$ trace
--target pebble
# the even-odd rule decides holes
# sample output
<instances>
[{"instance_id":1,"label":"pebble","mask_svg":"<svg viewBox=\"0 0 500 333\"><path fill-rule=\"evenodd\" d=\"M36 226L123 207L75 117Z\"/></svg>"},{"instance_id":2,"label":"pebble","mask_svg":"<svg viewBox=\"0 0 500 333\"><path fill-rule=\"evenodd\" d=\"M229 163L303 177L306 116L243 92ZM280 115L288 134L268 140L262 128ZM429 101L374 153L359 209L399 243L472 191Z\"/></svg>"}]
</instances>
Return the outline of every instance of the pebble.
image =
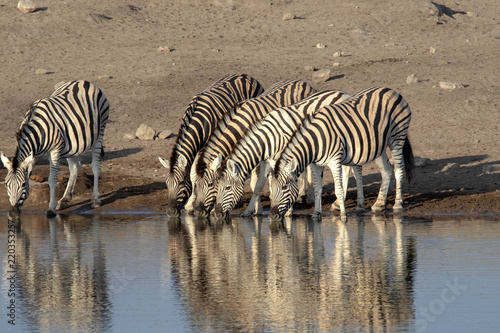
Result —
<instances>
[{"instance_id":1,"label":"pebble","mask_svg":"<svg viewBox=\"0 0 500 333\"><path fill-rule=\"evenodd\" d=\"M166 139L170 137L172 133L172 131L167 129L162 131L157 134L156 139L157 139L161 140Z\"/></svg>"},{"instance_id":2,"label":"pebble","mask_svg":"<svg viewBox=\"0 0 500 333\"><path fill-rule=\"evenodd\" d=\"M334 62L333 65L333 67L337 67L341 65L340 64L339 62Z\"/></svg>"},{"instance_id":3,"label":"pebble","mask_svg":"<svg viewBox=\"0 0 500 333\"><path fill-rule=\"evenodd\" d=\"M317 71L312 74L312 80L315 82L324 82L328 81L329 78L330 80L330 72L332 72L328 69L322 69Z\"/></svg>"},{"instance_id":4,"label":"pebble","mask_svg":"<svg viewBox=\"0 0 500 333\"><path fill-rule=\"evenodd\" d=\"M160 46L159 48L158 46L158 51L163 52L172 52L174 49L172 47L166 46Z\"/></svg>"},{"instance_id":5,"label":"pebble","mask_svg":"<svg viewBox=\"0 0 500 333\"><path fill-rule=\"evenodd\" d=\"M429 158L425 158L416 156L414 158L414 163L415 167L422 167L427 166L430 160Z\"/></svg>"},{"instance_id":6,"label":"pebble","mask_svg":"<svg viewBox=\"0 0 500 333\"><path fill-rule=\"evenodd\" d=\"M305 65L304 70L309 71L314 71L317 69L313 66L306 66Z\"/></svg>"},{"instance_id":7,"label":"pebble","mask_svg":"<svg viewBox=\"0 0 500 333\"><path fill-rule=\"evenodd\" d=\"M443 81L439 83L440 88L443 89L448 90L452 90L466 87L461 83L457 82L445 82Z\"/></svg>"},{"instance_id":8,"label":"pebble","mask_svg":"<svg viewBox=\"0 0 500 333\"><path fill-rule=\"evenodd\" d=\"M412 74L407 77L406 82L407 84L411 84L418 83L419 81L415 74Z\"/></svg>"},{"instance_id":9,"label":"pebble","mask_svg":"<svg viewBox=\"0 0 500 333\"><path fill-rule=\"evenodd\" d=\"M17 8L24 13L30 13L35 12L38 8L31 3L31 1L27 0L20 0L18 3Z\"/></svg>"},{"instance_id":10,"label":"pebble","mask_svg":"<svg viewBox=\"0 0 500 333\"><path fill-rule=\"evenodd\" d=\"M436 52L436 49L432 47L430 47L429 51L432 55L433 54Z\"/></svg>"},{"instance_id":11,"label":"pebble","mask_svg":"<svg viewBox=\"0 0 500 333\"><path fill-rule=\"evenodd\" d=\"M48 71L46 69L40 68L36 70L35 73L37 75L44 75L48 73Z\"/></svg>"},{"instance_id":12,"label":"pebble","mask_svg":"<svg viewBox=\"0 0 500 333\"><path fill-rule=\"evenodd\" d=\"M283 16L282 20L285 21L292 20L296 18L296 16L292 13L285 13Z\"/></svg>"},{"instance_id":13,"label":"pebble","mask_svg":"<svg viewBox=\"0 0 500 333\"><path fill-rule=\"evenodd\" d=\"M326 48L326 45L322 43L318 43L316 46L316 48L322 49Z\"/></svg>"},{"instance_id":14,"label":"pebble","mask_svg":"<svg viewBox=\"0 0 500 333\"><path fill-rule=\"evenodd\" d=\"M334 57L342 57L344 54L344 52L340 51L338 51L334 53L333 56Z\"/></svg>"},{"instance_id":15,"label":"pebble","mask_svg":"<svg viewBox=\"0 0 500 333\"><path fill-rule=\"evenodd\" d=\"M125 133L123 137L126 140L135 140L137 137L133 134L129 133Z\"/></svg>"}]
</instances>

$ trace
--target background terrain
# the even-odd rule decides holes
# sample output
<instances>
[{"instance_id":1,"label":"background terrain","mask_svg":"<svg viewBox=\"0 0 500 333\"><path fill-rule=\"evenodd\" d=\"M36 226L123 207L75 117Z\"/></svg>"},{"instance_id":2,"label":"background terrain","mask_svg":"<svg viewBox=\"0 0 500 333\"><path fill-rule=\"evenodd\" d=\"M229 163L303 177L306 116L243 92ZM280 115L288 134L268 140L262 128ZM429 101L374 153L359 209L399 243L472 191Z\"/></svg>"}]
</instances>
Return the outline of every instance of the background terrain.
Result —
<instances>
[{"instance_id":1,"label":"background terrain","mask_svg":"<svg viewBox=\"0 0 500 333\"><path fill-rule=\"evenodd\" d=\"M197 0L149 1L43 0L31 2L39 9L27 14L17 9L14 1L0 0L0 149L9 156L15 155L15 134L29 105L37 99L49 96L58 82L79 79L91 80L104 91L111 104L110 119L104 138L106 157L102 164L100 188L103 204L98 210L119 211L162 211L165 200L163 169L156 157L169 158L186 105L192 97L226 74L247 73L259 80L266 88L278 81L286 79L303 79L319 90L338 89L352 94L369 86L387 86L400 92L410 104L413 113L410 135L415 155L423 159L412 184L405 184L405 206L410 214L468 213L475 214L500 213L500 155L499 104L500 5L497 0L448 1L380 0L341 1L337 0ZM165 140L144 141L124 139L125 133L133 134L142 122L158 131L171 130L175 135ZM91 174L90 166L85 165L70 211L88 209L91 190L87 188L85 174ZM373 163L364 168L367 205L374 203L381 178ZM46 196L32 194L25 206L26 210L46 210L48 192ZM314 82L307 66L331 70L331 78L325 82ZM334 202L332 178L329 170L325 174L324 205ZM33 173L48 177L47 160L40 159ZM7 211L8 203L5 187L0 187L0 210ZM453 90L440 89L441 81L461 83L464 87ZM351 211L354 206L355 193L350 190L348 204ZM407 84L407 77L413 73L417 79ZM1 166L0 173L2 180L7 171ZM60 175L67 175L67 168L62 166ZM389 200L393 200L394 188L392 184ZM284 21L285 14L295 18ZM307 213L310 206L300 205ZM82 162L90 163L88 154Z\"/></svg>"}]
</instances>

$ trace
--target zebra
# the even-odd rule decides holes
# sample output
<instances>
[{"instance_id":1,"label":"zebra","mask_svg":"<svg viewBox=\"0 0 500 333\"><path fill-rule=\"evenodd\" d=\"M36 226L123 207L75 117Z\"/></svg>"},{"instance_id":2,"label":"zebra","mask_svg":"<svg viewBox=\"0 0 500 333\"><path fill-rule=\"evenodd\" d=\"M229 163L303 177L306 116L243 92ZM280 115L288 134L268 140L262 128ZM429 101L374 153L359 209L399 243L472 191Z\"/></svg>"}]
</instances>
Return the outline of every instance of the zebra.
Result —
<instances>
[{"instance_id":1,"label":"zebra","mask_svg":"<svg viewBox=\"0 0 500 333\"><path fill-rule=\"evenodd\" d=\"M196 213L200 216L206 217L212 208L215 201L217 178L217 173L214 169L217 164L231 152L241 138L250 127L254 123L262 118L271 111L280 107L292 105L301 100L316 92L316 90L304 81L294 80L287 80L276 83L259 96L248 100L244 102L234 109L227 113L219 123L217 128L212 135L205 147L199 155L199 160L195 166L197 182L194 206ZM262 207L258 199L255 210L258 214L262 214ZM256 172L252 172L252 178L251 187L254 188Z\"/></svg>"},{"instance_id":2,"label":"zebra","mask_svg":"<svg viewBox=\"0 0 500 333\"><path fill-rule=\"evenodd\" d=\"M207 142L220 119L231 109L244 100L258 96L265 90L257 80L246 74L235 74L224 77L193 98L187 107L180 127L178 136L169 161L158 157L159 161L167 170L166 180L167 194L167 205L166 212L168 216L178 217L182 208L192 193L192 179L194 172L191 168L199 151ZM194 198L191 198L187 205L191 205Z\"/></svg>"},{"instance_id":3,"label":"zebra","mask_svg":"<svg viewBox=\"0 0 500 333\"><path fill-rule=\"evenodd\" d=\"M109 116L109 103L105 95L98 87L87 81L77 80L60 84L50 97L41 99L33 103L26 114L20 128L16 134L17 142L17 147L15 155L11 161L1 152L1 160L8 171L5 181L11 206L8 218L15 219L19 218L22 206L29 195L29 180L35 160L40 156L48 154L49 158L50 169L48 181L50 190L50 196L49 207L46 213L48 217L56 216L56 211L66 208L71 200L77 177L81 167L80 156L87 151L92 151L92 170L94 174L94 184L91 204L92 208L100 207L101 203L99 196L98 183L100 171L100 161L103 150L102 143L104 132ZM70 175L63 197L56 203L56 194L57 176L60 158L67 158Z\"/></svg>"},{"instance_id":4,"label":"zebra","mask_svg":"<svg viewBox=\"0 0 500 333\"><path fill-rule=\"evenodd\" d=\"M261 163L281 153L290 138L307 115L312 114L321 107L346 100L350 96L343 92L331 90L316 93L291 106L279 108L271 112L252 126L241 139L230 155L225 160L220 160L218 165L213 166L218 173L217 195L214 210L214 216L218 219L228 216L229 212L233 209L243 195L244 189L244 183L251 170ZM265 163L260 168L259 177L249 204L245 213L251 212L266 180L266 176L270 169L269 164Z\"/></svg>"},{"instance_id":5,"label":"zebra","mask_svg":"<svg viewBox=\"0 0 500 333\"><path fill-rule=\"evenodd\" d=\"M403 211L402 188L402 178L405 171L408 182L413 178L414 165L412 149L407 133L409 128L411 117L410 107L403 97L395 91L385 87L374 87L359 92L343 103L324 107L313 116L307 117L308 124L300 128L291 139L276 163L274 172L270 178L270 194L271 202L270 219L275 220L281 218L293 204L297 197L297 188L296 179L310 164L317 173L320 167L328 166L333 172L335 184L335 193L339 201L341 218L346 218L340 170L341 165L362 165L375 160L382 172L382 183L378 198L372 208L373 212L384 210L391 174L386 152L387 146L392 153L396 183L396 196L393 208L395 212ZM315 207L314 216L321 215L321 186L315 182L315 197L320 202Z\"/></svg>"}]
</instances>

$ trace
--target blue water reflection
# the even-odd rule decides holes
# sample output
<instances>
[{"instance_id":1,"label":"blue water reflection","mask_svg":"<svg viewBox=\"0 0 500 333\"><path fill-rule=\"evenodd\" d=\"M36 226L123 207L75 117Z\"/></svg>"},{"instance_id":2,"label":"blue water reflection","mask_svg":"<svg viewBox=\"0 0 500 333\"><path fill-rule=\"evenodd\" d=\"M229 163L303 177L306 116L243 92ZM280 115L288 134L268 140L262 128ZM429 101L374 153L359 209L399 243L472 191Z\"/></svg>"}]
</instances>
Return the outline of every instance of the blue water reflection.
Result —
<instances>
[{"instance_id":1,"label":"blue water reflection","mask_svg":"<svg viewBox=\"0 0 500 333\"><path fill-rule=\"evenodd\" d=\"M473 331L494 332L500 325L500 226L498 221L462 219L452 220L406 219L374 215L350 218L347 224L334 217L324 217L321 223L302 216L276 224L265 218L235 218L225 223L216 223L187 216L175 221L161 215L141 216L137 215L61 216L48 220L42 215L26 215L14 228L5 221L0 227L2 265L0 271L2 277L0 305L4 312L0 322L0 332L166 332L264 331L268 332L295 331L331 332L383 331L396 332ZM11 265L8 242L14 239L8 233L15 234L15 267ZM8 309L13 299L15 306L15 326L9 324ZM16 286L10 285L12 275Z\"/></svg>"}]
</instances>

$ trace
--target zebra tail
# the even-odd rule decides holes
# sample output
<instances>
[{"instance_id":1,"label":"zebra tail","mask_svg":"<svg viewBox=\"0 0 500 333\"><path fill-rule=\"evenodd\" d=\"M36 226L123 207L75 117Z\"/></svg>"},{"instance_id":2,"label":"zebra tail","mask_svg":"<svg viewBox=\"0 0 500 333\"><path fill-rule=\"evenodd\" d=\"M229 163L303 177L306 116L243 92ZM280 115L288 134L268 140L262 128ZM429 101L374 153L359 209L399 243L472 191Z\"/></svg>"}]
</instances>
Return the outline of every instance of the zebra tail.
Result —
<instances>
[{"instance_id":1,"label":"zebra tail","mask_svg":"<svg viewBox=\"0 0 500 333\"><path fill-rule=\"evenodd\" d=\"M403 148L403 157L404 161L406 178L408 182L411 182L414 177L415 166L413 153L409 138L407 137L406 136L405 141Z\"/></svg>"}]
</instances>

